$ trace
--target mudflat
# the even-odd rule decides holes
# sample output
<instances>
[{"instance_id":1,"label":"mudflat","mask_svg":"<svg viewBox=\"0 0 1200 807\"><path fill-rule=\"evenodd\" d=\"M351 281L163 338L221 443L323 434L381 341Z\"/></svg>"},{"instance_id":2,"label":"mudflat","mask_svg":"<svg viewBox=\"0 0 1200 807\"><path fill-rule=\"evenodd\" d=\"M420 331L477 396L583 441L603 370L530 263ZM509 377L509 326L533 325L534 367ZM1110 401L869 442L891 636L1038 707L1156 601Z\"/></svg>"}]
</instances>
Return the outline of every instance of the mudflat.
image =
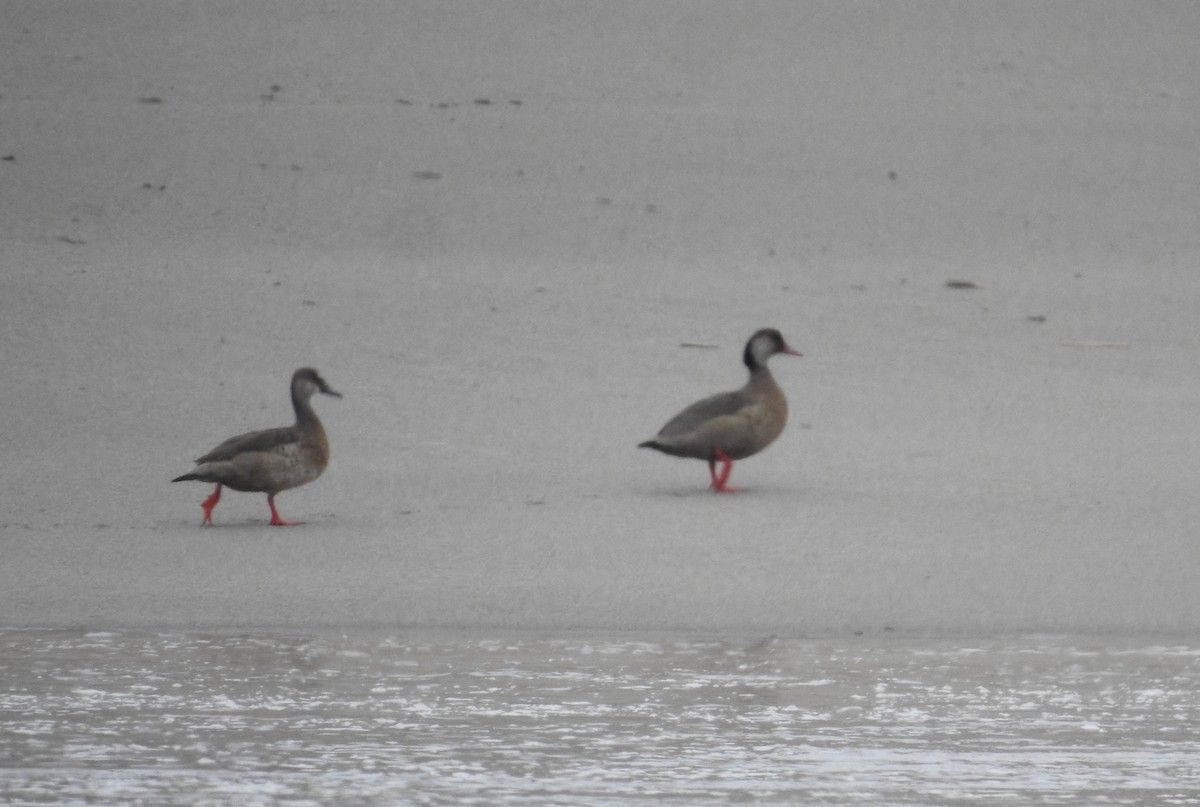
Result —
<instances>
[{"instance_id":1,"label":"mudflat","mask_svg":"<svg viewBox=\"0 0 1200 807\"><path fill-rule=\"evenodd\" d=\"M1197 330L1200 176L1193 42L1200 10L1195 4L821 3L579 5L289 2L244 4L48 2L0 10L1 411L0 622L3 626L230 628L378 626L841 632L1192 631L1200 626ZM774 446L735 467L739 495L711 495L704 465L636 450L681 405L742 383L741 346L758 327L776 327L805 358L771 365L789 400L790 424ZM280 510L304 527L268 528L265 496L228 493L203 529L200 485L168 483L224 437L292 422L286 382L297 367L315 366L346 398L315 402L332 444L332 463L319 481L279 496Z\"/></svg>"}]
</instances>

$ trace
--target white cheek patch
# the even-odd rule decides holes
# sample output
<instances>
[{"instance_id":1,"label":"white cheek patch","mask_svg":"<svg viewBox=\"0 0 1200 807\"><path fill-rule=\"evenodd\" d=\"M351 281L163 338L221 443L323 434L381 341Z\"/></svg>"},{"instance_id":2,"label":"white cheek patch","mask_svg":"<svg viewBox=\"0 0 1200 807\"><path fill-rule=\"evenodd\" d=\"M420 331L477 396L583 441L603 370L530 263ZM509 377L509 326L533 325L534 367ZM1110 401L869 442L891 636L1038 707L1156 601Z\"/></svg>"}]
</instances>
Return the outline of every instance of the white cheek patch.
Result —
<instances>
[{"instance_id":1,"label":"white cheek patch","mask_svg":"<svg viewBox=\"0 0 1200 807\"><path fill-rule=\"evenodd\" d=\"M754 340L751 346L751 354L755 361L759 365L764 365L775 352L776 346L773 340L766 336L761 336Z\"/></svg>"}]
</instances>

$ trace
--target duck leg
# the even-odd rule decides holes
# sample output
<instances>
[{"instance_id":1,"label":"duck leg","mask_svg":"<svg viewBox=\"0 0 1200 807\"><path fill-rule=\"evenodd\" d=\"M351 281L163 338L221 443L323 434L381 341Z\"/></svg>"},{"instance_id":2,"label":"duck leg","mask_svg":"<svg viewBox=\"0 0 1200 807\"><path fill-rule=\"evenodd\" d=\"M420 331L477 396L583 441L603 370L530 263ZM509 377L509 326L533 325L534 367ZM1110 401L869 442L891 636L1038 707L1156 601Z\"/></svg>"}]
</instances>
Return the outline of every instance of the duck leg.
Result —
<instances>
[{"instance_id":1,"label":"duck leg","mask_svg":"<svg viewBox=\"0 0 1200 807\"><path fill-rule=\"evenodd\" d=\"M213 492L202 504L202 508L204 513L204 518L202 524L212 525L212 512L220 499L222 485L218 483Z\"/></svg>"},{"instance_id":2,"label":"duck leg","mask_svg":"<svg viewBox=\"0 0 1200 807\"><path fill-rule=\"evenodd\" d=\"M270 525L277 526L295 526L303 524L303 522L285 521L279 515L274 503L274 494L268 494L268 502L271 513L271 518Z\"/></svg>"},{"instance_id":3,"label":"duck leg","mask_svg":"<svg viewBox=\"0 0 1200 807\"><path fill-rule=\"evenodd\" d=\"M743 489L729 486L726 484L731 474L733 464L733 460L720 449L715 449L712 457L709 461L710 475L712 479L711 487L715 492L726 493L742 492ZM719 460L722 464L722 469L718 476L715 465Z\"/></svg>"}]
</instances>

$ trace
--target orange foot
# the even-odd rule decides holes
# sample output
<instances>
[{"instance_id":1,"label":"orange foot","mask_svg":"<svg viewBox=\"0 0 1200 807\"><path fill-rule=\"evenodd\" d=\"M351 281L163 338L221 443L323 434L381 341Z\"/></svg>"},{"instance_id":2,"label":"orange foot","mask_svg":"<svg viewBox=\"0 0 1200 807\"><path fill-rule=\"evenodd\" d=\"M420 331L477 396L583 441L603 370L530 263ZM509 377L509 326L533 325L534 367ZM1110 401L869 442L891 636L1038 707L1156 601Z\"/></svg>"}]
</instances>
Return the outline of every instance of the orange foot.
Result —
<instances>
[{"instance_id":1,"label":"orange foot","mask_svg":"<svg viewBox=\"0 0 1200 807\"><path fill-rule=\"evenodd\" d=\"M217 484L212 494L202 503L202 507L204 514L204 518L202 524L208 525L212 525L212 512L219 501L222 488L222 484Z\"/></svg>"},{"instance_id":2,"label":"orange foot","mask_svg":"<svg viewBox=\"0 0 1200 807\"><path fill-rule=\"evenodd\" d=\"M287 521L281 518L274 504L274 494L268 495L268 502L271 513L270 525L275 526L295 526L302 525L304 522L292 521Z\"/></svg>"},{"instance_id":3,"label":"orange foot","mask_svg":"<svg viewBox=\"0 0 1200 807\"><path fill-rule=\"evenodd\" d=\"M723 493L734 493L743 492L745 489L729 486L727 482L732 471L733 461L729 456L719 449L715 449L712 457L709 461L710 476L712 481L711 488L714 492ZM716 465L718 461L722 463L721 473L717 474Z\"/></svg>"}]
</instances>

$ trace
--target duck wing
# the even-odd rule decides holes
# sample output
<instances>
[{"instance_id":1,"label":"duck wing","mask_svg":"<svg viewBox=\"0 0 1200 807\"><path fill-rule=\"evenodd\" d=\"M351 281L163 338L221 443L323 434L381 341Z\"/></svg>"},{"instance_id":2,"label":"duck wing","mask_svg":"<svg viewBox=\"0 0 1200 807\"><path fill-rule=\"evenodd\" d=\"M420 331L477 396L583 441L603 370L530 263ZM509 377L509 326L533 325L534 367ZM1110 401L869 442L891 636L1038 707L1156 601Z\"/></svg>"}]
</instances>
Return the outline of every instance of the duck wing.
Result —
<instances>
[{"instance_id":1,"label":"duck wing","mask_svg":"<svg viewBox=\"0 0 1200 807\"><path fill-rule=\"evenodd\" d=\"M658 433L658 437L667 438L692 433L705 424L717 418L736 414L746 407L749 403L742 389L714 395L696 402L686 408L671 419Z\"/></svg>"},{"instance_id":2,"label":"duck wing","mask_svg":"<svg viewBox=\"0 0 1200 807\"><path fill-rule=\"evenodd\" d=\"M299 442L299 436L295 427L282 427L250 432L229 438L209 452L196 460L197 464L228 461L241 454L259 452L268 452L280 446Z\"/></svg>"}]
</instances>

